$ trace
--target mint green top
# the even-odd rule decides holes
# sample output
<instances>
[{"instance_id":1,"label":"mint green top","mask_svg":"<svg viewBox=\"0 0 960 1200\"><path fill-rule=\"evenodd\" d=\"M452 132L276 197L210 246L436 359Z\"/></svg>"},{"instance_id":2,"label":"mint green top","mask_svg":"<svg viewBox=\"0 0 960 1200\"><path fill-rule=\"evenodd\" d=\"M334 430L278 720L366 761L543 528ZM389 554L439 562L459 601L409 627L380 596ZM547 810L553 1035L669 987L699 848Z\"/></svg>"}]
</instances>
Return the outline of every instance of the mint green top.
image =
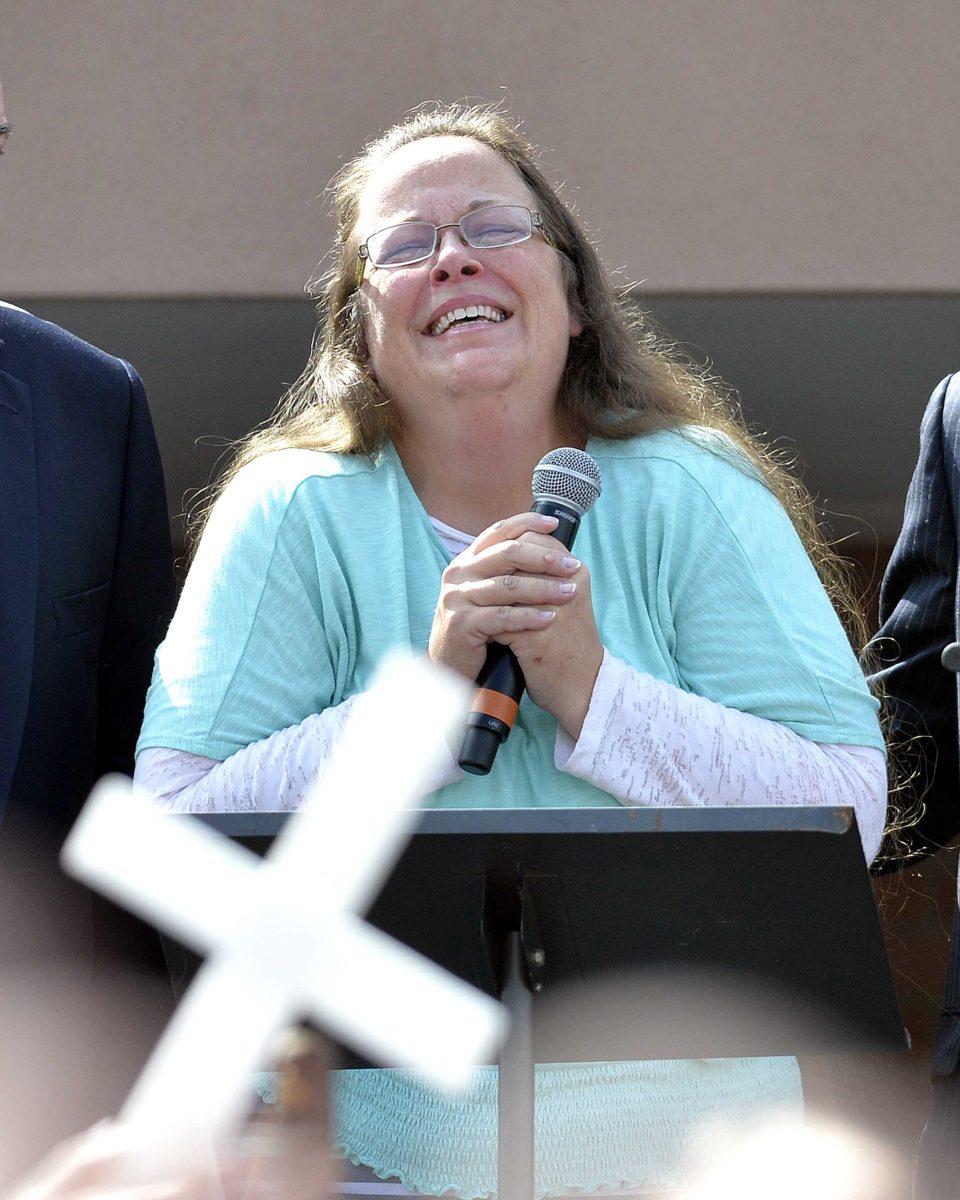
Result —
<instances>
[{"instance_id":1,"label":"mint green top","mask_svg":"<svg viewBox=\"0 0 960 1200\"><path fill-rule=\"evenodd\" d=\"M366 689L381 657L393 646L426 647L447 555L390 445L374 460L304 451L273 452L242 470L215 506L156 666L138 749L159 745L219 759ZM783 509L727 441L705 430L589 444L603 475L603 495L582 523L575 551L590 567L595 612L602 642L614 656L682 689L779 723L814 741L884 748L873 701L842 628ZM678 1187L691 1143L716 1145L725 1127L801 1106L800 1081L793 1058L538 1066L537 1091L537 1190L540 1195L605 1186ZM458 1101L444 1101L400 1071L343 1072L335 1092L340 1146L350 1157L425 1193L486 1197L496 1188L495 1075L479 1071L474 1090ZM429 799L435 807L615 806L615 797L555 768L556 720L524 698L515 727L488 777L465 776Z\"/></svg>"},{"instance_id":2,"label":"mint green top","mask_svg":"<svg viewBox=\"0 0 960 1200\"><path fill-rule=\"evenodd\" d=\"M375 460L296 450L268 454L241 471L214 509L155 668L138 748L162 746L219 759L366 689L384 652L395 646L426 647L447 556L391 445ZM725 705L779 722L812 741L883 748L876 708L846 637L788 518L777 501L715 434L660 433L622 442L596 441L588 445L603 473L603 495L582 523L575 548L590 568L593 600L600 637L610 653L652 676ZM433 805L460 808L615 805L615 798L554 768L555 719L524 698L515 727L488 777L468 776L436 793Z\"/></svg>"}]
</instances>

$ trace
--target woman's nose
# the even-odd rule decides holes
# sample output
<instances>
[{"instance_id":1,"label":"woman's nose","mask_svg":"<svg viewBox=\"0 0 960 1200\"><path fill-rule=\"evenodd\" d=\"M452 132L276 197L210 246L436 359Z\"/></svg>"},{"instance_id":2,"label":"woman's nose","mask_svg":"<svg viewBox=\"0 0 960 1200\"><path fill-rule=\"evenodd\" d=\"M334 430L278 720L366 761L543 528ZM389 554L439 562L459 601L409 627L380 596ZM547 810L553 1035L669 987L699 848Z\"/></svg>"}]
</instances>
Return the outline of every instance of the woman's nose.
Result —
<instances>
[{"instance_id":1,"label":"woman's nose","mask_svg":"<svg viewBox=\"0 0 960 1200\"><path fill-rule=\"evenodd\" d=\"M443 283L453 276L475 276L482 273L483 267L473 248L466 244L458 227L442 229L439 235L439 245L436 254L436 260L430 271L431 282Z\"/></svg>"}]
</instances>

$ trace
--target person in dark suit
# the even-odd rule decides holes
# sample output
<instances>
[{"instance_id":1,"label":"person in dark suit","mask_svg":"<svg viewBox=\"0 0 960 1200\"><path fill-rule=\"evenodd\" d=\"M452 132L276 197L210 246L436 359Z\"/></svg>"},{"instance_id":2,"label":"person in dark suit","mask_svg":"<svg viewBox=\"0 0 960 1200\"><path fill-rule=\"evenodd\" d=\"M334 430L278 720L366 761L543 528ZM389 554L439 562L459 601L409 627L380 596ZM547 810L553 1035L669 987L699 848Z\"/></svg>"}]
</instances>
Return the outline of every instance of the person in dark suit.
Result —
<instances>
[{"instance_id":1,"label":"person in dark suit","mask_svg":"<svg viewBox=\"0 0 960 1200\"><path fill-rule=\"evenodd\" d=\"M0 1125L3 1131L0 1177L23 1166L54 1141L115 1107L156 1030L157 1020L140 1037L127 1032L125 1020L108 1021L103 987L108 969L142 968L147 949L141 929L67 880L57 865L58 849L96 779L108 771L133 771L133 754L155 647L161 639L175 602L175 582L161 464L141 381L129 365L20 309L0 304L0 970ZM108 1045L112 1070L102 1067ZM157 975L146 990L156 994Z\"/></svg>"},{"instance_id":2,"label":"person in dark suit","mask_svg":"<svg viewBox=\"0 0 960 1200\"><path fill-rule=\"evenodd\" d=\"M3 668L0 692L0 842L16 833L42 839L64 835L95 780L108 771L130 772L155 650L164 633L175 601L175 580L161 464L142 385L133 368L20 309L4 305L0 307L0 658Z\"/></svg>"},{"instance_id":3,"label":"person in dark suit","mask_svg":"<svg viewBox=\"0 0 960 1200\"><path fill-rule=\"evenodd\" d=\"M156 1020L141 1037L129 1034L123 1021L108 1022L102 985L110 972L142 972L145 956L154 958L149 994L158 986L155 940L148 948L141 928L66 879L57 863L58 850L96 779L111 770L133 774L134 750L155 651L175 603L175 580L161 464L142 384L132 367L19 308L0 304L0 971L0 1125L4 1129L0 1177L32 1160L49 1144L116 1106L156 1031ZM124 1062L113 1074L102 1066L108 1047L112 1066Z\"/></svg>"},{"instance_id":4,"label":"person in dark suit","mask_svg":"<svg viewBox=\"0 0 960 1200\"><path fill-rule=\"evenodd\" d=\"M960 373L946 377L933 392L922 421L919 457L907 495L903 526L882 584L880 607L881 627L873 646L881 665L874 679L882 684L888 695L896 742L922 735L926 742L923 773L925 815L910 833L912 849L929 851L943 845L960 831L960 778L958 774L958 676L960 649L957 645L958 611L957 568L960 533ZM957 908L944 1003L933 1053L934 1106L921 1142L915 1186L918 1200L946 1200L960 1195L960 912Z\"/></svg>"}]
</instances>

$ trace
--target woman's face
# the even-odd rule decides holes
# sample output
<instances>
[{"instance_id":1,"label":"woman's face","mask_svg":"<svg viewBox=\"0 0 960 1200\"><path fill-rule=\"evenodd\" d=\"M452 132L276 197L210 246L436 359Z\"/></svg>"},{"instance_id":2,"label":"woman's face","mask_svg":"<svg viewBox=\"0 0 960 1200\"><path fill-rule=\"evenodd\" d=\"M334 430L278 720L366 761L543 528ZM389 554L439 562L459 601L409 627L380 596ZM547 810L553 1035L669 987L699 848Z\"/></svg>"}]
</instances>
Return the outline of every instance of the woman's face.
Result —
<instances>
[{"instance_id":1,"label":"woman's face","mask_svg":"<svg viewBox=\"0 0 960 1200\"><path fill-rule=\"evenodd\" d=\"M406 267L377 268L368 264L360 293L370 365L383 391L394 403L402 424L436 396L461 397L513 394L525 404L538 405L552 413L571 338L581 331L569 312L558 253L537 232L526 242L503 248L475 249L464 244L456 228L441 230L439 247L429 260ZM440 225L458 220L471 209L486 204L519 204L536 211L538 203L513 168L491 148L466 137L433 137L405 145L388 157L366 186L360 204L358 231L361 241L384 227L414 218ZM486 305L507 317L499 322L483 320L436 327L442 315L472 305Z\"/></svg>"}]
</instances>

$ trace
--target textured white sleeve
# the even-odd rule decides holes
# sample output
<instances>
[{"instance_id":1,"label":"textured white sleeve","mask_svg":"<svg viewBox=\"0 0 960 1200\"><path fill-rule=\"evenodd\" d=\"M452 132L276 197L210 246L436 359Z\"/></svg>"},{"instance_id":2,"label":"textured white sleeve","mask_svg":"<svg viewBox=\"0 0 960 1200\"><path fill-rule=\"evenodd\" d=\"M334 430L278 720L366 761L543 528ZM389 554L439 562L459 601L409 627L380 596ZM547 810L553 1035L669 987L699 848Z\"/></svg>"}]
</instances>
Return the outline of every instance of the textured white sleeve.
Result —
<instances>
[{"instance_id":1,"label":"textured white sleeve","mask_svg":"<svg viewBox=\"0 0 960 1200\"><path fill-rule=\"evenodd\" d=\"M342 730L358 697L354 696L334 707L253 743L222 761L178 750L158 747L145 749L137 756L134 781L152 792L168 812L292 811L298 807L312 782L322 771L335 750ZM462 777L452 753L446 770L431 783L430 792Z\"/></svg>"},{"instance_id":2,"label":"textured white sleeve","mask_svg":"<svg viewBox=\"0 0 960 1200\"><path fill-rule=\"evenodd\" d=\"M886 817L887 787L886 764L882 752L876 748L821 744L806 739L778 723L730 708L657 680L605 652L585 721L577 743L559 728L555 750L556 766L610 793L627 806L740 806L853 805L868 863L878 852Z\"/></svg>"}]
</instances>

